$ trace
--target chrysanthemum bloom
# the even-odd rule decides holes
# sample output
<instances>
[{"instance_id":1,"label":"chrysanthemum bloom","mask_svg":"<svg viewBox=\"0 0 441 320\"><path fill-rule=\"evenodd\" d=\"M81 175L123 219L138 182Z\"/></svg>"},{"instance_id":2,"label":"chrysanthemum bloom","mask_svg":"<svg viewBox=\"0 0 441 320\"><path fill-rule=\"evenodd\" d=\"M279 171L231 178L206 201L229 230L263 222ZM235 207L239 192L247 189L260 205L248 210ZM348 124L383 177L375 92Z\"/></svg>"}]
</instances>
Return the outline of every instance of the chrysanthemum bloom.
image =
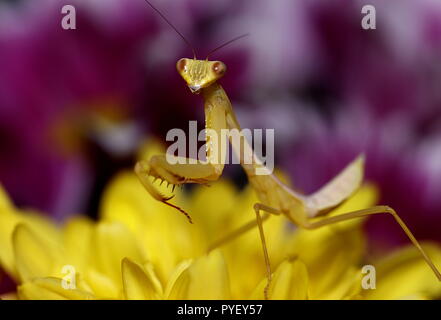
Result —
<instances>
[{"instance_id":1,"label":"chrysanthemum bloom","mask_svg":"<svg viewBox=\"0 0 441 320\"><path fill-rule=\"evenodd\" d=\"M192 215L195 224L189 224L186 218L148 196L134 174L128 171L116 176L103 195L99 219L96 223L83 216L74 217L60 227L33 212L17 209L2 189L0 196L0 264L17 283L17 291L3 297L28 299L262 299L266 279L260 240L257 230L253 230L210 252L208 248L215 242L253 217L252 207L256 200L252 189L237 190L229 181L220 181L210 187L198 186L191 195L178 190L175 202L187 209ZM297 229L281 216L270 217L264 225L268 241L269 252L274 273L268 296L272 299L348 299L375 298L384 299L407 298L435 298L441 296L441 287L414 247L403 248L378 261L370 261L365 252L365 238L361 228L363 220L351 221L313 231ZM374 186L366 185L332 215L373 205L377 196ZM367 264L373 265L376 269L375 289L362 289L362 267ZM441 263L441 250L433 244L424 246L437 265Z\"/></svg>"}]
</instances>

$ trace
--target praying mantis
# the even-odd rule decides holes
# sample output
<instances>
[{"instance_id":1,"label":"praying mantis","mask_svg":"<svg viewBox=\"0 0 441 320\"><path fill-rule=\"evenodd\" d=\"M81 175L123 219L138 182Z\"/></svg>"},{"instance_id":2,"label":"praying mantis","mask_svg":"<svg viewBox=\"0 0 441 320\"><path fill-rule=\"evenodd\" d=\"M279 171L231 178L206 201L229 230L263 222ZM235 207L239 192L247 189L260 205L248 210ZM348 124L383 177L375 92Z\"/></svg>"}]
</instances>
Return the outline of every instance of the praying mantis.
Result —
<instances>
[{"instance_id":1,"label":"praying mantis","mask_svg":"<svg viewBox=\"0 0 441 320\"><path fill-rule=\"evenodd\" d=\"M272 277L272 271L266 243L263 222L272 215L283 215L291 222L301 228L308 229L315 229L348 220L378 214L390 214L395 220L418 250L439 281L441 281L441 274L407 226L392 207L381 205L333 216L326 216L330 211L336 208L351 196L362 185L364 169L364 156L360 155L330 181L314 193L307 195L302 194L283 183L262 164L254 155L251 147L245 138L241 137L241 145L230 138L230 142L235 153L239 155L243 153L253 154L254 161L248 164L242 159L240 163L246 173L249 183L255 191L259 200L254 206L255 220L237 229L210 246L209 251L235 238L257 226L259 231L266 268L267 283L264 290L264 295L267 299ZM154 186L151 178L166 181L170 184L179 185L190 183L206 184L218 180L222 174L224 166L220 157L225 146L211 143L209 135L206 139L206 160L193 163L188 158L180 159L174 156L176 161L170 163L165 155L156 155L148 160L142 160L136 163L134 170L143 186L153 198L180 211L192 223L190 215L177 206L169 202L174 196L164 196ZM206 128L220 135L223 129L242 131L226 92L218 82L226 73L226 65L220 61L198 60L193 48L194 59L182 58L176 64L177 70L193 94L203 94ZM147 0L145 0L181 37L191 47L183 35L168 21L166 17ZM242 37L242 35L213 50L212 52ZM258 168L263 173L256 174Z\"/></svg>"}]
</instances>

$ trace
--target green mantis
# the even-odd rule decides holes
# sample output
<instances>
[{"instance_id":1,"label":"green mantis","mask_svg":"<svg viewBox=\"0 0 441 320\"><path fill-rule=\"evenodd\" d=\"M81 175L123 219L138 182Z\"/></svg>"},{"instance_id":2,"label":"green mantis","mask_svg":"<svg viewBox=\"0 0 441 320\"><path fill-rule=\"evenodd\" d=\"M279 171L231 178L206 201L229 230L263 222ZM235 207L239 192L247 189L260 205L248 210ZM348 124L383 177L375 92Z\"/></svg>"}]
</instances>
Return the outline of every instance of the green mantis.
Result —
<instances>
[{"instance_id":1,"label":"green mantis","mask_svg":"<svg viewBox=\"0 0 441 320\"><path fill-rule=\"evenodd\" d=\"M282 182L274 175L254 156L252 148L244 137L240 135L239 143L230 136L230 142L234 151L238 155L249 182L255 191L259 200L254 206L255 214L255 220L232 232L212 245L210 250L227 242L257 226L259 231L266 267L268 281L264 293L268 298L268 289L271 282L272 273L265 238L263 223L270 215L285 215L293 224L306 229L314 229L352 219L378 214L390 214L404 231L438 279L441 282L441 274L398 214L390 206L377 206L334 216L328 218L327 213L341 204L353 194L362 185L364 168L364 156L359 156L329 182L317 191L308 195L304 195L290 188ZM135 171L144 187L155 199L175 208L181 212L192 222L191 217L182 209L169 202L172 197L164 196L156 190L151 179L160 179L174 185L181 185L187 183L193 183L204 184L216 181L222 174L224 166L221 156L225 153L225 146L211 142L208 135L206 143L206 160L193 163L187 158L181 158L168 155L157 155L148 160L139 161L135 167ZM220 136L224 129L234 130L240 134L241 129L227 94L218 82L226 73L226 65L220 61L198 60L195 56L192 60L185 58L179 60L176 65L178 72L184 80L192 93L201 94L204 100L206 128ZM241 154L251 154L254 161L248 163L242 159ZM175 30L188 43L185 39L167 19L146 0ZM175 157L174 161L169 161L169 157Z\"/></svg>"}]
</instances>

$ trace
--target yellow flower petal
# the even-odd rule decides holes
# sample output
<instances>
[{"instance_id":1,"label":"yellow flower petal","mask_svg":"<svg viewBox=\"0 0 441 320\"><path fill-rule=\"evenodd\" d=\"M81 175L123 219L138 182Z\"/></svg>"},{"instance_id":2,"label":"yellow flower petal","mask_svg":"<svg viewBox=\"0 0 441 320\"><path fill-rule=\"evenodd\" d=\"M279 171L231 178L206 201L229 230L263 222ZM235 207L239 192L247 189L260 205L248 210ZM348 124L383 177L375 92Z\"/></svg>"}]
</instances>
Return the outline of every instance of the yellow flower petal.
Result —
<instances>
[{"instance_id":1,"label":"yellow flower petal","mask_svg":"<svg viewBox=\"0 0 441 320\"><path fill-rule=\"evenodd\" d=\"M173 288L170 291L169 299L193 299L197 300L204 299L211 300L216 299L230 299L231 295L230 293L228 273L226 267L225 262L220 252L217 250L195 260L188 268L184 270L174 284Z\"/></svg>"},{"instance_id":2,"label":"yellow flower petal","mask_svg":"<svg viewBox=\"0 0 441 320\"><path fill-rule=\"evenodd\" d=\"M343 297L336 297L336 292L342 293L340 286L346 287L349 289L354 281L352 277L346 277L353 272L353 267L359 265L365 251L365 240L360 226L353 227L349 225L344 229L342 228L325 227L315 230L302 230L298 229L290 245L291 247L289 256L298 257L307 266L310 277L310 297L313 299L334 299ZM349 283L342 284L342 280L347 280Z\"/></svg>"},{"instance_id":3,"label":"yellow flower petal","mask_svg":"<svg viewBox=\"0 0 441 320\"><path fill-rule=\"evenodd\" d=\"M306 267L301 261L297 260L291 262L286 261L281 264L278 269L274 275L272 286L270 289L271 299L295 299L293 300L305 299L307 298L308 284L308 275Z\"/></svg>"},{"instance_id":4,"label":"yellow flower petal","mask_svg":"<svg viewBox=\"0 0 441 320\"><path fill-rule=\"evenodd\" d=\"M376 289L362 290L363 296L368 299L406 299L426 297L437 298L441 297L441 284L421 256L421 254L413 246L409 245L407 247L400 249L383 259L375 263L371 263L376 269ZM439 268L441 265L441 248L437 245L427 243L422 245L429 256Z\"/></svg>"},{"instance_id":5,"label":"yellow flower petal","mask_svg":"<svg viewBox=\"0 0 441 320\"><path fill-rule=\"evenodd\" d=\"M13 205L6 193L4 189L0 186L0 264L10 276L16 280L18 280L18 276L15 265L12 240L12 235L14 230L19 223L25 223L30 229L35 231L48 242L58 243L60 234L53 223L39 214L32 211L22 212L17 210Z\"/></svg>"},{"instance_id":6,"label":"yellow flower petal","mask_svg":"<svg viewBox=\"0 0 441 320\"><path fill-rule=\"evenodd\" d=\"M16 267L21 281L24 282L36 277L42 277L54 274L59 266L60 268L61 253L60 249L34 232L27 226L23 224L18 224L13 233L12 238Z\"/></svg>"},{"instance_id":7,"label":"yellow flower petal","mask_svg":"<svg viewBox=\"0 0 441 320\"><path fill-rule=\"evenodd\" d=\"M225 180L220 180L209 187L200 186L194 190L191 203L191 212L194 216L195 223L196 222L203 225L203 229L206 240L210 242L217 239L220 236L224 235L223 232L231 223L235 216L232 212L240 215L241 211L237 211L238 197L240 194L233 184ZM207 205L210 204L209 210L209 214L207 214Z\"/></svg>"},{"instance_id":8,"label":"yellow flower petal","mask_svg":"<svg viewBox=\"0 0 441 320\"><path fill-rule=\"evenodd\" d=\"M177 266L172 272L165 291L165 297L172 300L179 299L179 297L183 296L187 289L187 281L182 281L181 276L186 269L192 264L192 260L188 259L181 262ZM179 284L177 282L179 278Z\"/></svg>"},{"instance_id":9,"label":"yellow flower petal","mask_svg":"<svg viewBox=\"0 0 441 320\"><path fill-rule=\"evenodd\" d=\"M79 270L86 270L87 266L89 262L89 250L91 243L91 239L93 232L94 225L92 221L85 217L74 217L66 223L63 229L63 242L65 250L66 255L69 259L70 263L75 266Z\"/></svg>"},{"instance_id":10,"label":"yellow flower petal","mask_svg":"<svg viewBox=\"0 0 441 320\"><path fill-rule=\"evenodd\" d=\"M21 219L20 221L26 224L34 233L38 233L40 237L52 245L58 245L62 242L61 231L59 227L52 221L46 217L40 212L31 210L23 210L18 213Z\"/></svg>"},{"instance_id":11,"label":"yellow flower petal","mask_svg":"<svg viewBox=\"0 0 441 320\"><path fill-rule=\"evenodd\" d=\"M14 206L6 191L0 183L0 214L5 210L12 210Z\"/></svg>"},{"instance_id":12,"label":"yellow flower petal","mask_svg":"<svg viewBox=\"0 0 441 320\"><path fill-rule=\"evenodd\" d=\"M336 215L366 208L373 206L378 202L379 197L379 193L378 189L374 184L370 183L366 183L360 187L351 197L344 202L338 208L334 209L330 215Z\"/></svg>"},{"instance_id":13,"label":"yellow flower petal","mask_svg":"<svg viewBox=\"0 0 441 320\"><path fill-rule=\"evenodd\" d=\"M122 261L122 275L125 298L132 300L147 300L160 299L162 296L162 289L161 285L159 281L156 277L153 272L145 272L142 267L126 258Z\"/></svg>"},{"instance_id":14,"label":"yellow flower petal","mask_svg":"<svg viewBox=\"0 0 441 320\"><path fill-rule=\"evenodd\" d=\"M62 285L62 280L57 278L36 278L29 282L23 284L18 287L18 294L20 299L37 300L87 300L94 299L94 297L91 293L78 289L64 289Z\"/></svg>"},{"instance_id":15,"label":"yellow flower petal","mask_svg":"<svg viewBox=\"0 0 441 320\"><path fill-rule=\"evenodd\" d=\"M308 274L307 269L303 262L296 259L292 261L287 260L281 263L273 275L273 277L268 291L269 299L278 300L304 300L308 298ZM265 277L260 283L252 294L251 299L264 299L264 289L267 284L267 278Z\"/></svg>"},{"instance_id":16,"label":"yellow flower petal","mask_svg":"<svg viewBox=\"0 0 441 320\"><path fill-rule=\"evenodd\" d=\"M124 225L116 222L100 222L96 227L92 236L93 254L91 258L94 266L98 272L103 274L112 279L117 286L122 288L121 271L121 261L126 257L136 261L144 261L146 260L138 245L134 236Z\"/></svg>"},{"instance_id":17,"label":"yellow flower petal","mask_svg":"<svg viewBox=\"0 0 441 320\"><path fill-rule=\"evenodd\" d=\"M20 221L17 215L11 212L7 211L0 212L0 263L7 273L17 280L18 276L16 272L12 242L12 234L15 227Z\"/></svg>"},{"instance_id":18,"label":"yellow flower petal","mask_svg":"<svg viewBox=\"0 0 441 320\"><path fill-rule=\"evenodd\" d=\"M379 197L379 192L376 186L370 183L366 183L359 188L352 196L335 209L330 212L327 216L335 216L346 213L363 209L371 207L377 204ZM360 218L349 220L335 224L331 228L338 229L345 229L349 228L354 227L363 223L367 218L367 217L363 218Z\"/></svg>"},{"instance_id":19,"label":"yellow flower petal","mask_svg":"<svg viewBox=\"0 0 441 320\"><path fill-rule=\"evenodd\" d=\"M119 283L116 282L108 276L96 271L93 267L88 269L85 275L85 279L90 286L94 294L101 299L119 299L123 298L123 293Z\"/></svg>"},{"instance_id":20,"label":"yellow flower petal","mask_svg":"<svg viewBox=\"0 0 441 320\"><path fill-rule=\"evenodd\" d=\"M319 296L317 293L316 299L336 300L343 299L343 300L354 299L358 300L360 295L361 288L360 283L361 285L362 274L359 268L353 266L347 268L344 273L342 273L340 277L340 281L329 281L332 283L332 287L326 292L323 291ZM325 279L329 279L326 276Z\"/></svg>"}]
</instances>

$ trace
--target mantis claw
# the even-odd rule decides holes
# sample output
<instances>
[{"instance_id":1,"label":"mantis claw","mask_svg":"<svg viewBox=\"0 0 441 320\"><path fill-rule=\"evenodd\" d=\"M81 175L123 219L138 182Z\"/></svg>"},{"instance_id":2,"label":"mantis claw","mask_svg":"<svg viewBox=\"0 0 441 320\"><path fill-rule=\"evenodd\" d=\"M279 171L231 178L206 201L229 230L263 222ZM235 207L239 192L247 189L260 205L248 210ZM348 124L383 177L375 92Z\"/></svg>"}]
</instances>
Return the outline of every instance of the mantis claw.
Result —
<instances>
[{"instance_id":1,"label":"mantis claw","mask_svg":"<svg viewBox=\"0 0 441 320\"><path fill-rule=\"evenodd\" d=\"M155 188L153 184L156 180L160 179L161 181L159 185L161 186L164 181L168 179L164 178L155 172L146 161L140 161L136 163L134 170L141 182L144 187L152 197L161 202L179 211L184 214L190 223L193 223L191 218L189 214L179 207L175 205L167 202L172 199L176 195L166 196L164 195ZM173 192L176 185L172 183L173 187ZM149 177L153 177L153 181L148 179ZM171 183L171 182L167 181L168 185L167 188Z\"/></svg>"},{"instance_id":2,"label":"mantis claw","mask_svg":"<svg viewBox=\"0 0 441 320\"><path fill-rule=\"evenodd\" d=\"M194 224L193 223L191 216L181 208L166 201L161 201L165 204L175 209L176 209L186 216L186 217L188 220L190 224ZM173 195L171 198L172 198L175 196Z\"/></svg>"}]
</instances>

